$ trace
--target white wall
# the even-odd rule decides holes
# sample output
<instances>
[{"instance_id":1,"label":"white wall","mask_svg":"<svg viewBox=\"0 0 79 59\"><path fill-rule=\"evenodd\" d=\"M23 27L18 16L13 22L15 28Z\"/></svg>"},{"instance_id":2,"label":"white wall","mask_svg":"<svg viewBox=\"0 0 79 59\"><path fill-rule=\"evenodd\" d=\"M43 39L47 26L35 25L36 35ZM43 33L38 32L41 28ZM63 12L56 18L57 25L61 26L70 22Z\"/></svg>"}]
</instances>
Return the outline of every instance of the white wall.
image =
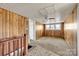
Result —
<instances>
[{"instance_id":1,"label":"white wall","mask_svg":"<svg viewBox=\"0 0 79 59\"><path fill-rule=\"evenodd\" d=\"M29 21L29 39L33 39L33 22L30 18Z\"/></svg>"},{"instance_id":2,"label":"white wall","mask_svg":"<svg viewBox=\"0 0 79 59\"><path fill-rule=\"evenodd\" d=\"M35 28L36 30L36 25L35 21L34 21L31 19L29 19L29 41L32 40L36 40L36 33Z\"/></svg>"},{"instance_id":3,"label":"white wall","mask_svg":"<svg viewBox=\"0 0 79 59\"><path fill-rule=\"evenodd\" d=\"M33 21L33 40L36 40L36 21Z\"/></svg>"}]
</instances>

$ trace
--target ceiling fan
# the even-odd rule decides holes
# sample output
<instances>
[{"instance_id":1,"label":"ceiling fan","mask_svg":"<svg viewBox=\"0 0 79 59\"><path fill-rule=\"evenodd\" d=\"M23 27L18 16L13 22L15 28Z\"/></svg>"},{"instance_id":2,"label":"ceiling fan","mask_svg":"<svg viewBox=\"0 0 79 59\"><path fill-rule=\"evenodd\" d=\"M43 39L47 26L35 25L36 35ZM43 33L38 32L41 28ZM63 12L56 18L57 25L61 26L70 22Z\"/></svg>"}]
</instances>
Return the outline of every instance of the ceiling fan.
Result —
<instances>
[{"instance_id":1,"label":"ceiling fan","mask_svg":"<svg viewBox=\"0 0 79 59\"><path fill-rule=\"evenodd\" d=\"M39 14L43 17L45 18L43 19L50 20L55 20L56 10L55 9L55 5L53 3L53 5L46 7L42 8L39 10Z\"/></svg>"}]
</instances>

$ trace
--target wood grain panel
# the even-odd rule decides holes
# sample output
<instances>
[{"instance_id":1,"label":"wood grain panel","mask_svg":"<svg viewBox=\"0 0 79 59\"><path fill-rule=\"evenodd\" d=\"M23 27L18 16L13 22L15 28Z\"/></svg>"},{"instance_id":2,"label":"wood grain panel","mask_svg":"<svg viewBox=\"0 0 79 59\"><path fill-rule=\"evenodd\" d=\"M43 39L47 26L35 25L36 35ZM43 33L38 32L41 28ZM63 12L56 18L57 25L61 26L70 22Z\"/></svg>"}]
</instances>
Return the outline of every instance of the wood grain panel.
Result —
<instances>
[{"instance_id":1,"label":"wood grain panel","mask_svg":"<svg viewBox=\"0 0 79 59\"><path fill-rule=\"evenodd\" d=\"M61 23L61 30L46 30L45 26L46 28L46 24L42 24L36 23L36 26L40 26L40 24L43 28L44 29L40 29L40 27L36 27L38 28L36 31L36 35L37 39L41 37L55 37L64 38L64 23Z\"/></svg>"},{"instance_id":2,"label":"wood grain panel","mask_svg":"<svg viewBox=\"0 0 79 59\"><path fill-rule=\"evenodd\" d=\"M6 35L6 37L9 37L9 11L6 10L6 14L5 17L6 15L5 25L6 23L5 27L6 31L5 29Z\"/></svg>"},{"instance_id":3,"label":"wood grain panel","mask_svg":"<svg viewBox=\"0 0 79 59\"><path fill-rule=\"evenodd\" d=\"M18 17L14 12L13 14L13 21L12 19L13 25L12 23L13 26L13 30L12 28L13 32L12 35L14 36L18 36Z\"/></svg>"},{"instance_id":4,"label":"wood grain panel","mask_svg":"<svg viewBox=\"0 0 79 59\"><path fill-rule=\"evenodd\" d=\"M2 14L3 10L1 8L0 10L0 38L2 38Z\"/></svg>"},{"instance_id":5,"label":"wood grain panel","mask_svg":"<svg viewBox=\"0 0 79 59\"><path fill-rule=\"evenodd\" d=\"M9 12L9 37L12 37L13 35L13 13Z\"/></svg>"},{"instance_id":6,"label":"wood grain panel","mask_svg":"<svg viewBox=\"0 0 79 59\"><path fill-rule=\"evenodd\" d=\"M43 37L43 27L44 29L43 24L37 23L36 26L36 37L37 39L41 37Z\"/></svg>"},{"instance_id":7,"label":"wood grain panel","mask_svg":"<svg viewBox=\"0 0 79 59\"><path fill-rule=\"evenodd\" d=\"M5 21L6 15L5 17L6 11L3 9L2 21L2 37L6 37L5 32L6 34L5 29L6 25L5 27Z\"/></svg>"},{"instance_id":8,"label":"wood grain panel","mask_svg":"<svg viewBox=\"0 0 79 59\"><path fill-rule=\"evenodd\" d=\"M73 55L77 55L76 48L77 45L75 44L77 43L76 38L77 40L76 36L77 32L76 31L74 23L75 25L76 23L77 11L77 7L75 5L75 8L73 8L72 12L69 16L65 18L65 27L64 25L65 28L64 29L65 39L67 43L70 47L71 49L69 50L72 50ZM68 25L68 26L67 27L67 25Z\"/></svg>"},{"instance_id":9,"label":"wood grain panel","mask_svg":"<svg viewBox=\"0 0 79 59\"><path fill-rule=\"evenodd\" d=\"M44 31L45 31L45 36L50 37L57 37L64 38L64 23L61 23L61 30L46 30L46 27Z\"/></svg>"},{"instance_id":10,"label":"wood grain panel","mask_svg":"<svg viewBox=\"0 0 79 59\"><path fill-rule=\"evenodd\" d=\"M6 38L6 37L23 36L25 34L27 35L27 38L28 38L28 30L26 31L26 28L28 28L28 18L17 14L16 13L4 9L6 9L0 8L0 38ZM10 42L10 47L8 47L9 44L8 44L8 42L7 43L4 43L4 52L5 52L5 55L8 51L11 52L11 51L14 51L11 48L13 48L13 43L12 42ZM17 41L15 42L15 49L17 48ZM0 44L0 55L2 50L1 50L1 44ZM27 46L28 46L28 41L27 41ZM10 48L9 50L7 49ZM23 44L22 44L23 47ZM20 43L19 44L20 44ZM10 50L10 51L9 50Z\"/></svg>"},{"instance_id":11,"label":"wood grain panel","mask_svg":"<svg viewBox=\"0 0 79 59\"><path fill-rule=\"evenodd\" d=\"M19 19L18 24L18 34L21 35L21 26L22 28L21 24L22 26L21 22L21 18L18 14L18 21Z\"/></svg>"}]
</instances>

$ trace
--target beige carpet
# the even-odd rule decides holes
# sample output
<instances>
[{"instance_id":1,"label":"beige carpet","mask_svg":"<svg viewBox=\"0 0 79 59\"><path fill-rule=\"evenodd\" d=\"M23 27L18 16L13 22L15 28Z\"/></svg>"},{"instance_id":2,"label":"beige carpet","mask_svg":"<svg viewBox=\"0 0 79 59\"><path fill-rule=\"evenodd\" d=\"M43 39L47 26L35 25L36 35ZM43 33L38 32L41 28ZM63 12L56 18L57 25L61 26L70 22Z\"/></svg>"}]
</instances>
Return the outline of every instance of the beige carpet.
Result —
<instances>
[{"instance_id":1,"label":"beige carpet","mask_svg":"<svg viewBox=\"0 0 79 59\"><path fill-rule=\"evenodd\" d=\"M32 50L30 50L28 55L31 56L54 56L58 55L63 56L72 56L72 52L69 47L64 40L65 39L56 38L45 37L41 38L35 41L31 41L31 45L35 47L30 49Z\"/></svg>"},{"instance_id":2,"label":"beige carpet","mask_svg":"<svg viewBox=\"0 0 79 59\"><path fill-rule=\"evenodd\" d=\"M58 55L42 47L38 45L36 47L31 49L29 52L28 56L58 56Z\"/></svg>"}]
</instances>

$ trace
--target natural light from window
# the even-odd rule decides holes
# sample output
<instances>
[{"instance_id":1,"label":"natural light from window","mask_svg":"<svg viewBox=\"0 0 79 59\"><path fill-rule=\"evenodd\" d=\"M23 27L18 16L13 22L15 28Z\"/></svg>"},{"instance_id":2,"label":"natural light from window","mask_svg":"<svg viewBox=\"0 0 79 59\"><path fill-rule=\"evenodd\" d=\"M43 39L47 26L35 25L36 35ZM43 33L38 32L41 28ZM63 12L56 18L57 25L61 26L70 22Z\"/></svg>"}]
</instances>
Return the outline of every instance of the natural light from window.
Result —
<instances>
[{"instance_id":1,"label":"natural light from window","mask_svg":"<svg viewBox=\"0 0 79 59\"><path fill-rule=\"evenodd\" d=\"M59 23L55 24L47 24L46 26L46 30L61 30L61 24Z\"/></svg>"},{"instance_id":2,"label":"natural light from window","mask_svg":"<svg viewBox=\"0 0 79 59\"><path fill-rule=\"evenodd\" d=\"M61 24L55 24L55 30L61 30Z\"/></svg>"}]
</instances>

